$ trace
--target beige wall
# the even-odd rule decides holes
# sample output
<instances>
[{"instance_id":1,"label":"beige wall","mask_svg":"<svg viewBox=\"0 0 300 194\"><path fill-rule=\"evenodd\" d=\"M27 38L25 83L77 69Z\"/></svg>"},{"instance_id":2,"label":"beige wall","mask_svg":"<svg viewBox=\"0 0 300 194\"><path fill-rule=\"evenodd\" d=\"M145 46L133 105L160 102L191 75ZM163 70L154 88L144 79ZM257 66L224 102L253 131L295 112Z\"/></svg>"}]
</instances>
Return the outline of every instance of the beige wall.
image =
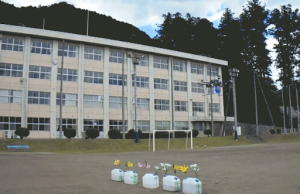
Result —
<instances>
[{"instance_id":1,"label":"beige wall","mask_svg":"<svg viewBox=\"0 0 300 194\"><path fill-rule=\"evenodd\" d=\"M29 117L48 118L50 118L51 114L51 109L50 105L42 105L32 104L28 104L28 108L27 115Z\"/></svg>"},{"instance_id":2,"label":"beige wall","mask_svg":"<svg viewBox=\"0 0 300 194\"><path fill-rule=\"evenodd\" d=\"M20 81L21 77L13 77L1 76L0 79L0 88L3 89L18 90L22 90L22 82Z\"/></svg>"},{"instance_id":3,"label":"beige wall","mask_svg":"<svg viewBox=\"0 0 300 194\"><path fill-rule=\"evenodd\" d=\"M8 116L21 117L22 115L22 105L20 104L0 104L0 116Z\"/></svg>"},{"instance_id":4,"label":"beige wall","mask_svg":"<svg viewBox=\"0 0 300 194\"><path fill-rule=\"evenodd\" d=\"M19 64L23 64L23 60L24 56L23 52L18 52L2 50L1 53L1 58L0 56L1 62L2 63L6 63Z\"/></svg>"}]
</instances>

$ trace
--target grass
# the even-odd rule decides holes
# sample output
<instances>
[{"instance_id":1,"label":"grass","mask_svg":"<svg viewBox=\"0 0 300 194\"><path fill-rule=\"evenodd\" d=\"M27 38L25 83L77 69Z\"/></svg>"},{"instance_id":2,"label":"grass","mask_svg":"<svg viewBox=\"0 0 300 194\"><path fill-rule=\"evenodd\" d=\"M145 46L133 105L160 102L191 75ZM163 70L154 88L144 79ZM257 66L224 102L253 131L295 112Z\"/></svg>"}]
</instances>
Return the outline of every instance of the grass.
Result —
<instances>
[{"instance_id":1,"label":"grass","mask_svg":"<svg viewBox=\"0 0 300 194\"><path fill-rule=\"evenodd\" d=\"M300 142L300 134L281 134L283 135L277 134L274 134L270 135L266 135L261 137L264 142L267 143L283 143L296 142Z\"/></svg>"},{"instance_id":2,"label":"grass","mask_svg":"<svg viewBox=\"0 0 300 194\"><path fill-rule=\"evenodd\" d=\"M139 144L135 144L134 140L128 139L124 140L120 139L97 139L93 140L77 139L62 139L64 140L56 139L26 139L22 140L18 139L5 139L0 141L0 152L7 152L6 146L10 144L18 144L29 145L31 152L42 152L65 153L116 153L125 152L144 151L148 151L148 147L149 143L148 139L141 139ZM235 141L233 136L227 136L225 137L210 137L194 138L193 143L194 149L198 149L210 147L233 146L253 144L251 140L241 137L240 136L239 141ZM185 149L186 143L185 138L180 139L170 139L170 149L173 150ZM156 150L168 150L168 139L156 139ZM190 138L188 141L188 148L190 148ZM152 149L152 140L151 142L151 151Z\"/></svg>"}]
</instances>

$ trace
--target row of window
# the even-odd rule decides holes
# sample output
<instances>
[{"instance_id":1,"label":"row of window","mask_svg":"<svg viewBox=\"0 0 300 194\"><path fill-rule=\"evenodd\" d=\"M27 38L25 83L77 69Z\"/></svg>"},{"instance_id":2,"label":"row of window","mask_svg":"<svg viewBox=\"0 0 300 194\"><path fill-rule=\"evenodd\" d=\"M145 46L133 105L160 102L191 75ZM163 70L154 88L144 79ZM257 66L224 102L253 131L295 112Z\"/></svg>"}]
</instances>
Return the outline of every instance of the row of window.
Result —
<instances>
[{"instance_id":1,"label":"row of window","mask_svg":"<svg viewBox=\"0 0 300 194\"><path fill-rule=\"evenodd\" d=\"M29 70L29 78L44 79L50 79L51 75L51 67L47 67L37 66L30 65ZM22 65L10 64L0 64L0 76L22 77ZM62 74L60 68L58 71L57 80L61 80L62 75L64 81L70 81L77 82L78 74L77 70L69 69L63 69ZM88 83L103 84L103 73L101 72L85 71L84 82ZM154 88L158 89L169 90L169 80L165 79L154 78ZM109 76L109 85L117 85L122 86L122 74L114 74L110 73ZM149 88L149 78L145 77L137 76L136 79L136 83L137 87ZM187 82L183 81L178 81L174 80L174 91L187 91ZM192 92L199 93L204 93L204 85L196 83L192 83ZM125 74L124 79L124 85L127 86L127 77ZM134 79L132 82L132 86L134 86Z\"/></svg>"},{"instance_id":2,"label":"row of window","mask_svg":"<svg viewBox=\"0 0 300 194\"><path fill-rule=\"evenodd\" d=\"M2 37L2 50L15 51L19 52L23 52L24 48L24 40L19 38L9 37ZM32 40L31 43L31 53L40 54L51 55L52 51L52 43L46 41L42 41ZM62 44L64 43L59 43L58 48L58 56L62 56L74 58L78 56L78 47L68 43ZM103 49L99 48L98 49L90 47L85 47L84 52L84 58L92 60L101 61L103 57ZM153 68L168 69L169 64L168 63L168 59L163 58L159 57L154 57L153 65L155 67ZM124 57L123 52L117 51L112 50L110 53L109 62L123 63ZM173 71L186 72L187 70L186 63L178 60L174 60L173 65ZM203 65L201 64L191 63L191 73L198 74L203 74ZM207 69L207 75L217 76L219 75L217 67L213 67L211 72L209 66ZM144 54L145 58L141 59L139 63L140 66L148 66L148 56Z\"/></svg>"},{"instance_id":3,"label":"row of window","mask_svg":"<svg viewBox=\"0 0 300 194\"><path fill-rule=\"evenodd\" d=\"M22 91L16 90L6 90L0 89L0 103L16 103L20 105L22 97ZM50 105L50 92L46 92L28 91L28 104ZM84 107L88 107L103 108L103 96L95 95L84 95L83 102L84 100ZM59 93L57 95L57 100L56 104L59 105L61 100L63 106L77 106L77 94L62 94L62 99ZM165 100L155 99L154 102L155 110L165 110L170 111L170 100ZM110 96L109 99L109 104L110 108L115 109L122 109L122 97L118 97ZM149 99L137 98L137 109L144 110L149 110ZM175 111L188 111L188 105L187 101L175 101ZM200 102L193 102L193 112L204 112L204 103ZM213 112L219 112L219 104L213 102ZM127 108L127 99L125 96L124 101L124 107ZM133 103L135 107L135 102L133 102ZM209 111L210 109L210 103L209 105Z\"/></svg>"},{"instance_id":4,"label":"row of window","mask_svg":"<svg viewBox=\"0 0 300 194\"><path fill-rule=\"evenodd\" d=\"M29 117L31 118L27 118L27 127L29 130L40 131L50 131L50 118L33 118ZM10 117L0 116L0 130L15 130L21 127L21 117ZM100 131L103 131L103 120L84 119L84 131L89 128L96 128ZM62 119L62 126L63 130L67 128L73 128L77 129L76 119ZM155 121L155 130L170 130L170 121ZM137 126L139 130L146 131L150 131L150 121L141 120L137 122ZM109 120L109 129L115 129L122 130L122 120ZM188 122L183 121L175 122L175 130L188 130ZM56 122L57 126L56 128L58 132L60 129L59 120L58 118ZM125 129L127 132L127 121L125 121Z\"/></svg>"}]
</instances>

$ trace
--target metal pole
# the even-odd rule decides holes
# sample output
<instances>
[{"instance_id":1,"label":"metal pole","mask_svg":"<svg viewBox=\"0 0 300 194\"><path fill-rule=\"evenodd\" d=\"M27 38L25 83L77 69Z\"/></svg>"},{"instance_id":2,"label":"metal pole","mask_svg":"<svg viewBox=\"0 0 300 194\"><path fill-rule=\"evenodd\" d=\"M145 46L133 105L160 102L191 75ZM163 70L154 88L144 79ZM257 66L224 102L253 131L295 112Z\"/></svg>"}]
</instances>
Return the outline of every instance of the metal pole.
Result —
<instances>
[{"instance_id":1,"label":"metal pole","mask_svg":"<svg viewBox=\"0 0 300 194\"><path fill-rule=\"evenodd\" d=\"M211 129L212 135L211 133L212 137L214 137L214 133L213 120L213 100L212 95L213 91L213 87L211 85ZM210 83L211 81L211 73L212 75L211 62L210 64Z\"/></svg>"},{"instance_id":2,"label":"metal pole","mask_svg":"<svg viewBox=\"0 0 300 194\"><path fill-rule=\"evenodd\" d=\"M226 110L224 121L224 123L222 127L222 135L225 136L225 123L227 118L228 106L230 97L231 85L229 87L229 92L227 101Z\"/></svg>"},{"instance_id":3,"label":"metal pole","mask_svg":"<svg viewBox=\"0 0 300 194\"><path fill-rule=\"evenodd\" d=\"M89 23L89 9L87 12L87 35L88 37L88 33Z\"/></svg>"},{"instance_id":4,"label":"metal pole","mask_svg":"<svg viewBox=\"0 0 300 194\"><path fill-rule=\"evenodd\" d=\"M45 22L45 18L43 18L43 29L44 31Z\"/></svg>"},{"instance_id":5,"label":"metal pole","mask_svg":"<svg viewBox=\"0 0 300 194\"><path fill-rule=\"evenodd\" d=\"M171 57L171 85L170 83L171 87L171 106L172 122L172 129L173 131L175 130L175 126L173 125L175 125L174 116L174 87L173 72L173 60ZM175 138L175 132L174 132L173 133L172 138Z\"/></svg>"},{"instance_id":6,"label":"metal pole","mask_svg":"<svg viewBox=\"0 0 300 194\"><path fill-rule=\"evenodd\" d=\"M62 98L63 82L63 70L64 54L64 45L65 41L63 39L62 51L62 55L61 70L61 74L60 89L60 137L62 140Z\"/></svg>"},{"instance_id":7,"label":"metal pole","mask_svg":"<svg viewBox=\"0 0 300 194\"><path fill-rule=\"evenodd\" d=\"M123 48L123 56L122 71L122 127L123 139L125 139L125 115L124 100L124 70L125 56L125 52Z\"/></svg>"},{"instance_id":8,"label":"metal pole","mask_svg":"<svg viewBox=\"0 0 300 194\"><path fill-rule=\"evenodd\" d=\"M290 86L292 85L289 85L289 103L290 107L289 105L290 119L291 124L290 127L291 125L290 133L293 133L293 119L292 115L291 102L291 95Z\"/></svg>"},{"instance_id":9,"label":"metal pole","mask_svg":"<svg viewBox=\"0 0 300 194\"><path fill-rule=\"evenodd\" d=\"M296 86L296 96L297 108L297 112L298 126L298 134L300 132L299 129L300 129L299 126L299 108L298 97L298 93L297 84Z\"/></svg>"},{"instance_id":10,"label":"metal pole","mask_svg":"<svg viewBox=\"0 0 300 194\"><path fill-rule=\"evenodd\" d=\"M255 109L256 123L256 136L260 135L259 134L258 125L258 117L257 104L257 100L256 85L256 80L255 75L256 73L254 69L253 73L254 79L254 86L255 100Z\"/></svg>"},{"instance_id":11,"label":"metal pole","mask_svg":"<svg viewBox=\"0 0 300 194\"><path fill-rule=\"evenodd\" d=\"M236 134L237 134L237 115L236 100L236 92L235 88L236 90L235 85L235 76L236 75L232 76L233 86L233 97L234 113L234 122ZM236 142L238 139L238 135L236 135Z\"/></svg>"},{"instance_id":12,"label":"metal pole","mask_svg":"<svg viewBox=\"0 0 300 194\"><path fill-rule=\"evenodd\" d=\"M284 86L283 84L282 91L282 96L283 110L283 119L284 129L284 133L286 133L286 129L285 125L286 127L285 122L285 111L284 98Z\"/></svg>"},{"instance_id":13,"label":"metal pole","mask_svg":"<svg viewBox=\"0 0 300 194\"><path fill-rule=\"evenodd\" d=\"M136 64L134 64L134 78L135 94L134 96L135 100L135 129L136 135L135 133L136 137L136 143L139 143L139 139L138 134L139 136L138 132L137 123L137 93L136 78L136 72L137 74L136 69Z\"/></svg>"}]
</instances>

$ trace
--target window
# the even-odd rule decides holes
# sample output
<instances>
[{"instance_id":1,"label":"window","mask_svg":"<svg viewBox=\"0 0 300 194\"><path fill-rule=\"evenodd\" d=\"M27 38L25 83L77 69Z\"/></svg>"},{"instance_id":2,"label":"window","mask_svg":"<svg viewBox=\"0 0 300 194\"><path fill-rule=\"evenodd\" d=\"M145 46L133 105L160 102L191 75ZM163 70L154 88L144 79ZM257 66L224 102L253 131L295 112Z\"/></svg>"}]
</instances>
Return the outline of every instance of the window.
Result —
<instances>
[{"instance_id":1,"label":"window","mask_svg":"<svg viewBox=\"0 0 300 194\"><path fill-rule=\"evenodd\" d=\"M193 112L204 112L204 103L200 102L193 102L192 106Z\"/></svg>"},{"instance_id":2,"label":"window","mask_svg":"<svg viewBox=\"0 0 300 194\"><path fill-rule=\"evenodd\" d=\"M188 109L187 104L189 104L185 101L175 101L175 111L187 111Z\"/></svg>"},{"instance_id":3,"label":"window","mask_svg":"<svg viewBox=\"0 0 300 194\"><path fill-rule=\"evenodd\" d=\"M103 84L103 73L101 72L85 71L85 73L84 82L88 83Z\"/></svg>"},{"instance_id":4,"label":"window","mask_svg":"<svg viewBox=\"0 0 300 194\"><path fill-rule=\"evenodd\" d=\"M93 95L84 95L84 107L95 108L103 108L103 96Z\"/></svg>"},{"instance_id":5,"label":"window","mask_svg":"<svg viewBox=\"0 0 300 194\"><path fill-rule=\"evenodd\" d=\"M149 110L149 99L147 99L137 98L137 109L142 110Z\"/></svg>"},{"instance_id":6,"label":"window","mask_svg":"<svg viewBox=\"0 0 300 194\"><path fill-rule=\"evenodd\" d=\"M0 130L15 130L21 127L21 117L8 117L0 116Z\"/></svg>"},{"instance_id":7,"label":"window","mask_svg":"<svg viewBox=\"0 0 300 194\"><path fill-rule=\"evenodd\" d=\"M203 84L193 83L192 84L192 92L199 93L204 93L204 85Z\"/></svg>"},{"instance_id":8,"label":"window","mask_svg":"<svg viewBox=\"0 0 300 194\"><path fill-rule=\"evenodd\" d=\"M219 76L218 67L211 67L212 68L211 75L212 76ZM207 66L207 76L210 76L210 70L210 66Z\"/></svg>"},{"instance_id":9,"label":"window","mask_svg":"<svg viewBox=\"0 0 300 194\"><path fill-rule=\"evenodd\" d=\"M175 130L188 130L189 126L188 122L182 121L178 121L176 122L175 120Z\"/></svg>"},{"instance_id":10,"label":"window","mask_svg":"<svg viewBox=\"0 0 300 194\"><path fill-rule=\"evenodd\" d=\"M191 64L191 73L198 74L202 75L203 73L203 65L192 63Z\"/></svg>"},{"instance_id":11,"label":"window","mask_svg":"<svg viewBox=\"0 0 300 194\"><path fill-rule=\"evenodd\" d=\"M220 111L220 104L218 103L213 103L213 112L219 113ZM211 103L209 103L209 114L211 111Z\"/></svg>"},{"instance_id":12,"label":"window","mask_svg":"<svg viewBox=\"0 0 300 194\"><path fill-rule=\"evenodd\" d=\"M170 130L170 121L155 121L155 130Z\"/></svg>"},{"instance_id":13,"label":"window","mask_svg":"<svg viewBox=\"0 0 300 194\"><path fill-rule=\"evenodd\" d=\"M182 81L178 81L174 80L174 90L177 91L187 91L187 82Z\"/></svg>"},{"instance_id":14,"label":"window","mask_svg":"<svg viewBox=\"0 0 300 194\"><path fill-rule=\"evenodd\" d=\"M116 97L110 96L109 99L109 107L113 109L122 109L122 97ZM127 97L124 97L124 108L127 109Z\"/></svg>"},{"instance_id":15,"label":"window","mask_svg":"<svg viewBox=\"0 0 300 194\"><path fill-rule=\"evenodd\" d=\"M84 131L85 131L90 128L95 128L99 130L101 132L103 132L103 120L94 120L84 119Z\"/></svg>"},{"instance_id":16,"label":"window","mask_svg":"<svg viewBox=\"0 0 300 194\"><path fill-rule=\"evenodd\" d=\"M166 79L162 79L154 78L154 88L157 89L162 89L167 90L169 89L168 85L169 87L168 80Z\"/></svg>"},{"instance_id":17,"label":"window","mask_svg":"<svg viewBox=\"0 0 300 194\"><path fill-rule=\"evenodd\" d=\"M19 52L23 52L24 42L24 40L20 38L6 37L4 36L2 39L2 50L14 51Z\"/></svg>"},{"instance_id":18,"label":"window","mask_svg":"<svg viewBox=\"0 0 300 194\"><path fill-rule=\"evenodd\" d=\"M109 77L109 84L112 85L117 85L122 86L122 75L120 74L111 74L110 72ZM128 76L124 75L124 86L127 86L127 77Z\"/></svg>"},{"instance_id":19,"label":"window","mask_svg":"<svg viewBox=\"0 0 300 194\"><path fill-rule=\"evenodd\" d=\"M186 64L185 63L180 61L175 61L174 59L173 64L173 71L186 72Z\"/></svg>"},{"instance_id":20,"label":"window","mask_svg":"<svg viewBox=\"0 0 300 194\"><path fill-rule=\"evenodd\" d=\"M63 80L66 81L70 81L77 82L77 70L69 69L63 69ZM57 80L61 80L61 68L58 68L58 71Z\"/></svg>"},{"instance_id":21,"label":"window","mask_svg":"<svg viewBox=\"0 0 300 194\"><path fill-rule=\"evenodd\" d=\"M50 105L50 92L40 92L32 91L28 91L28 104L41 104Z\"/></svg>"},{"instance_id":22,"label":"window","mask_svg":"<svg viewBox=\"0 0 300 194\"><path fill-rule=\"evenodd\" d=\"M123 52L115 51L110 51L110 55L109 62L122 63L123 61Z\"/></svg>"},{"instance_id":23,"label":"window","mask_svg":"<svg viewBox=\"0 0 300 194\"><path fill-rule=\"evenodd\" d=\"M140 57L138 58L140 58L139 61L138 65L141 66L148 66L148 56L144 54L142 54L134 53L134 56L144 56L144 58Z\"/></svg>"},{"instance_id":24,"label":"window","mask_svg":"<svg viewBox=\"0 0 300 194\"><path fill-rule=\"evenodd\" d=\"M62 105L64 106L68 106L72 107L73 105L73 107L77 106L77 94L62 94ZM57 93L57 105L60 105L60 93Z\"/></svg>"},{"instance_id":25,"label":"window","mask_svg":"<svg viewBox=\"0 0 300 194\"><path fill-rule=\"evenodd\" d=\"M148 88L149 86L149 78L145 77L136 76L136 86L139 87ZM132 82L132 86L134 86L135 81L133 78Z\"/></svg>"},{"instance_id":26,"label":"window","mask_svg":"<svg viewBox=\"0 0 300 194\"><path fill-rule=\"evenodd\" d=\"M154 68L166 69L170 68L168 66L168 61L167 59L154 57L154 61L153 62Z\"/></svg>"},{"instance_id":27,"label":"window","mask_svg":"<svg viewBox=\"0 0 300 194\"><path fill-rule=\"evenodd\" d=\"M30 65L29 68L29 78L44 79L50 79L51 77L51 67L47 67L37 66Z\"/></svg>"},{"instance_id":28,"label":"window","mask_svg":"<svg viewBox=\"0 0 300 194\"><path fill-rule=\"evenodd\" d=\"M77 56L78 51L78 47L76 46L70 45L66 43L64 45L64 56L67 57L76 58ZM59 43L58 48L58 56L62 56L63 50L63 44L61 43Z\"/></svg>"},{"instance_id":29,"label":"window","mask_svg":"<svg viewBox=\"0 0 300 194\"><path fill-rule=\"evenodd\" d=\"M142 131L150 131L150 121L148 121L138 120L137 123L137 128ZM135 122L134 120L133 122Z\"/></svg>"},{"instance_id":30,"label":"window","mask_svg":"<svg viewBox=\"0 0 300 194\"><path fill-rule=\"evenodd\" d=\"M28 125L28 129L30 130L41 131L50 131L50 118L28 118L27 121Z\"/></svg>"},{"instance_id":31,"label":"window","mask_svg":"<svg viewBox=\"0 0 300 194\"><path fill-rule=\"evenodd\" d=\"M89 47L85 47L84 52L84 58L87 59L100 61L102 60L103 50L101 49L96 49Z\"/></svg>"},{"instance_id":32,"label":"window","mask_svg":"<svg viewBox=\"0 0 300 194\"><path fill-rule=\"evenodd\" d=\"M122 126L122 120L110 120L109 123L109 129L116 129L122 131L123 127ZM127 122L125 119L125 131L127 131Z\"/></svg>"},{"instance_id":33,"label":"window","mask_svg":"<svg viewBox=\"0 0 300 194\"><path fill-rule=\"evenodd\" d=\"M165 100L155 99L155 110L165 110L169 111L170 110L169 101L170 100Z\"/></svg>"},{"instance_id":34,"label":"window","mask_svg":"<svg viewBox=\"0 0 300 194\"><path fill-rule=\"evenodd\" d=\"M6 90L0 89L0 103L12 103L21 104L22 96L22 91L20 90Z\"/></svg>"},{"instance_id":35,"label":"window","mask_svg":"<svg viewBox=\"0 0 300 194\"><path fill-rule=\"evenodd\" d=\"M64 130L68 128L68 129L71 128L77 130L77 128L76 119L62 119L62 130ZM57 122L57 131L60 131L60 119L57 119L56 124ZM64 134L63 135L64 137Z\"/></svg>"},{"instance_id":36,"label":"window","mask_svg":"<svg viewBox=\"0 0 300 194\"><path fill-rule=\"evenodd\" d=\"M0 63L0 76L17 77L22 77L23 75L23 65L15 64Z\"/></svg>"},{"instance_id":37,"label":"window","mask_svg":"<svg viewBox=\"0 0 300 194\"><path fill-rule=\"evenodd\" d=\"M51 55L52 45L52 44L47 42L41 41L32 40L31 43L31 53L40 54L42 54Z\"/></svg>"}]
</instances>

